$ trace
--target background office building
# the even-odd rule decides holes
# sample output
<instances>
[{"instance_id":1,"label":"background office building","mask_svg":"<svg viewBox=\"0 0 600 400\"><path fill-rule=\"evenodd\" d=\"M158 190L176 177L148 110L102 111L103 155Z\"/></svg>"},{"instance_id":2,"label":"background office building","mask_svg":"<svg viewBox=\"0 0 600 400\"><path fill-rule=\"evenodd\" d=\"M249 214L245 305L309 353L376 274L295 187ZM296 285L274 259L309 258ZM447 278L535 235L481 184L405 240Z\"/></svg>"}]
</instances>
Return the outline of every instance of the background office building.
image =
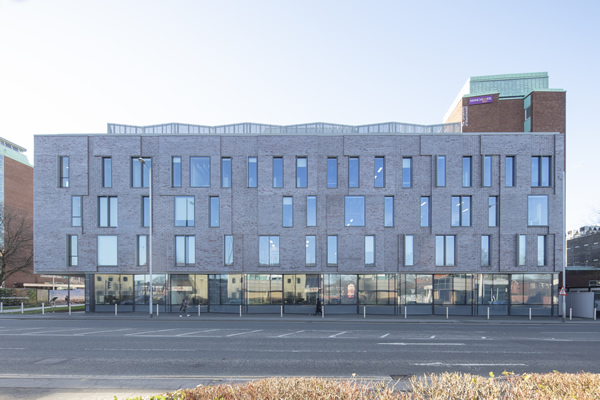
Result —
<instances>
[{"instance_id":1,"label":"background office building","mask_svg":"<svg viewBox=\"0 0 600 400\"><path fill-rule=\"evenodd\" d=\"M206 312L242 312L289 313L312 313L320 297L328 313L368 313L486 315L526 315L531 307L534 315L557 315L558 274L564 263L563 191L564 183L564 134L559 129L542 132L465 132L460 121L428 126L394 123L353 126L316 123L290 126L239 124L215 127L172 123L152 126L109 125L107 134L44 135L35 137L35 266L37 273L85 274L87 311L113 311L116 303L121 311L148 311L149 295L162 311L176 311L183 297ZM494 102L465 105L470 108L494 106ZM149 277L149 262L153 268L152 283Z\"/></svg>"}]
</instances>

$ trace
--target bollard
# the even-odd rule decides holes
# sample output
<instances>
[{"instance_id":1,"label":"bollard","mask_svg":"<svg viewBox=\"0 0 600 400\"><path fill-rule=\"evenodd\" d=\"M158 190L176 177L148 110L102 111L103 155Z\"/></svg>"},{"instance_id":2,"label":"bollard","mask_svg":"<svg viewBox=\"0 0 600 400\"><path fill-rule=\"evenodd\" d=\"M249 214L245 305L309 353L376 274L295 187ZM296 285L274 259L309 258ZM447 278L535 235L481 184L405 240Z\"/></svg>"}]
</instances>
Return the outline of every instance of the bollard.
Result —
<instances>
[{"instance_id":1,"label":"bollard","mask_svg":"<svg viewBox=\"0 0 600 400\"><path fill-rule=\"evenodd\" d=\"M68 312L70 316L71 314L71 305L69 302L68 307Z\"/></svg>"},{"instance_id":2,"label":"bollard","mask_svg":"<svg viewBox=\"0 0 600 400\"><path fill-rule=\"evenodd\" d=\"M596 320L597 316L596 318L597 314L597 308L594 308L594 320Z\"/></svg>"},{"instance_id":3,"label":"bollard","mask_svg":"<svg viewBox=\"0 0 600 400\"><path fill-rule=\"evenodd\" d=\"M3 302L0 302L0 314L3 313Z\"/></svg>"},{"instance_id":4,"label":"bollard","mask_svg":"<svg viewBox=\"0 0 600 400\"><path fill-rule=\"evenodd\" d=\"M283 318L283 305L281 305L280 310L280 317Z\"/></svg>"},{"instance_id":5,"label":"bollard","mask_svg":"<svg viewBox=\"0 0 600 400\"><path fill-rule=\"evenodd\" d=\"M530 307L529 309L529 320L533 319L532 318L532 311Z\"/></svg>"},{"instance_id":6,"label":"bollard","mask_svg":"<svg viewBox=\"0 0 600 400\"><path fill-rule=\"evenodd\" d=\"M366 306L363 306L363 318L366 318Z\"/></svg>"},{"instance_id":7,"label":"bollard","mask_svg":"<svg viewBox=\"0 0 600 400\"><path fill-rule=\"evenodd\" d=\"M45 315L45 305L43 301L42 304L42 315Z\"/></svg>"},{"instance_id":8,"label":"bollard","mask_svg":"<svg viewBox=\"0 0 600 400\"><path fill-rule=\"evenodd\" d=\"M156 315L158 318L159 314L159 304L156 304Z\"/></svg>"},{"instance_id":9,"label":"bollard","mask_svg":"<svg viewBox=\"0 0 600 400\"><path fill-rule=\"evenodd\" d=\"M24 314L24 305L22 301L21 304L21 314Z\"/></svg>"},{"instance_id":10,"label":"bollard","mask_svg":"<svg viewBox=\"0 0 600 400\"><path fill-rule=\"evenodd\" d=\"M448 319L448 307L446 307L446 319Z\"/></svg>"},{"instance_id":11,"label":"bollard","mask_svg":"<svg viewBox=\"0 0 600 400\"><path fill-rule=\"evenodd\" d=\"M487 317L488 321L490 317L490 309L491 308L487 307Z\"/></svg>"},{"instance_id":12,"label":"bollard","mask_svg":"<svg viewBox=\"0 0 600 400\"><path fill-rule=\"evenodd\" d=\"M201 306L199 303L198 308L198 317L202 316L201 315Z\"/></svg>"},{"instance_id":13,"label":"bollard","mask_svg":"<svg viewBox=\"0 0 600 400\"><path fill-rule=\"evenodd\" d=\"M407 316L407 306L405 306L404 309L404 317L406 320Z\"/></svg>"},{"instance_id":14,"label":"bollard","mask_svg":"<svg viewBox=\"0 0 600 400\"><path fill-rule=\"evenodd\" d=\"M321 311L322 320L324 317L325 311L325 307L323 304Z\"/></svg>"},{"instance_id":15,"label":"bollard","mask_svg":"<svg viewBox=\"0 0 600 400\"><path fill-rule=\"evenodd\" d=\"M242 305L240 305L239 310L239 316L242 317Z\"/></svg>"},{"instance_id":16,"label":"bollard","mask_svg":"<svg viewBox=\"0 0 600 400\"><path fill-rule=\"evenodd\" d=\"M569 315L569 320L572 320L572 308L570 308Z\"/></svg>"},{"instance_id":17,"label":"bollard","mask_svg":"<svg viewBox=\"0 0 600 400\"><path fill-rule=\"evenodd\" d=\"M115 316L119 315L118 314L118 308L117 304L113 305L115 306Z\"/></svg>"}]
</instances>

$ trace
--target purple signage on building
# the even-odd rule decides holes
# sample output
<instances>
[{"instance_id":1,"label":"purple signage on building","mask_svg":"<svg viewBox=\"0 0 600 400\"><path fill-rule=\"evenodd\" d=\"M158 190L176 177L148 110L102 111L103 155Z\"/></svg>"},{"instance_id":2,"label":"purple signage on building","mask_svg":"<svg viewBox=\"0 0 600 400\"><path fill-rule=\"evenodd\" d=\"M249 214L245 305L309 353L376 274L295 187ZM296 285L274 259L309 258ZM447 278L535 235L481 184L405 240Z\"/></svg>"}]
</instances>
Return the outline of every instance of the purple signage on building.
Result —
<instances>
[{"instance_id":1,"label":"purple signage on building","mask_svg":"<svg viewBox=\"0 0 600 400\"><path fill-rule=\"evenodd\" d=\"M486 96L481 96L477 97L469 98L469 105L483 104L488 103L492 103L493 101L493 97L492 95L488 95Z\"/></svg>"}]
</instances>

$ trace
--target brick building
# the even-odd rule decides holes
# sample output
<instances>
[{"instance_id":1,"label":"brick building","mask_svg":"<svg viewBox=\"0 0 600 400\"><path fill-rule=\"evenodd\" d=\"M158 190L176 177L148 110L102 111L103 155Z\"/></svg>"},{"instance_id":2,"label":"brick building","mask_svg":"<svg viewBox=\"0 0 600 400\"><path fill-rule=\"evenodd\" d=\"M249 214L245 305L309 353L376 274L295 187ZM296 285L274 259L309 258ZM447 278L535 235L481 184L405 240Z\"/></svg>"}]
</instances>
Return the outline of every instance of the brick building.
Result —
<instances>
[{"instance_id":1,"label":"brick building","mask_svg":"<svg viewBox=\"0 0 600 400\"><path fill-rule=\"evenodd\" d=\"M370 313L449 314L478 315L526 315L531 307L537 315L556 315L558 278L564 259L563 195L564 177L564 130L495 132L462 130L460 121L439 125L428 126L394 123L353 126L316 123L290 126L239 124L213 127L178 123L150 126L109 125L107 134L44 135L35 137L35 268L37 273L85 274L87 311L112 311L117 303L122 311L148 311L150 293L161 311L173 311L184 298L208 312L269 312L312 313L319 297L329 313L358 313L366 306Z\"/></svg>"}]
</instances>

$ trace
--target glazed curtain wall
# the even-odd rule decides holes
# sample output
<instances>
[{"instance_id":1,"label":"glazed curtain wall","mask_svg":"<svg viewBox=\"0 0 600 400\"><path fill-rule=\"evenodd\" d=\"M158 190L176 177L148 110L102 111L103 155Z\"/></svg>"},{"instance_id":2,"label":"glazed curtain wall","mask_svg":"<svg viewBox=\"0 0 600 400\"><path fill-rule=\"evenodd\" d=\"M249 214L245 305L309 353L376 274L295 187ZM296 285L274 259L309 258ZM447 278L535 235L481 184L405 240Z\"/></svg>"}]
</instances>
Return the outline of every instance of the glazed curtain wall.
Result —
<instances>
[{"instance_id":1,"label":"glazed curtain wall","mask_svg":"<svg viewBox=\"0 0 600 400\"><path fill-rule=\"evenodd\" d=\"M550 306L558 304L557 290L557 276L550 274L362 274L222 274L200 275L178 274L170 275L154 274L152 285L153 303L161 305L178 305L185 297L191 305L314 305L320 296L324 305L388 305L392 306L429 305L477 305ZM148 275L97 274L94 278L95 305L148 305L150 288Z\"/></svg>"}]
</instances>

